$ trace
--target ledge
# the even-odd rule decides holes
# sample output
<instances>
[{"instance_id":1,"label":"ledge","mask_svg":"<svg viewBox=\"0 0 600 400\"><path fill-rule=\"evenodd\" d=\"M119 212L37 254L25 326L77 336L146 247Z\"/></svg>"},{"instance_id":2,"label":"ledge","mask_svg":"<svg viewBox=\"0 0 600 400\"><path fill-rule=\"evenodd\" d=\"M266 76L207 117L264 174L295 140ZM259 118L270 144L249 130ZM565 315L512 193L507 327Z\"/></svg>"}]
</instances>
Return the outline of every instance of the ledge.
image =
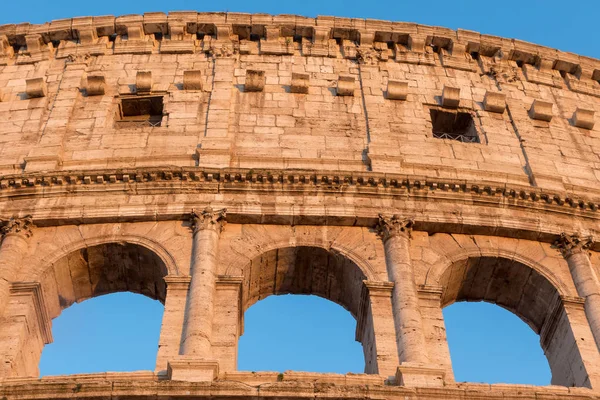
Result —
<instances>
[{"instance_id":1,"label":"ledge","mask_svg":"<svg viewBox=\"0 0 600 400\"><path fill-rule=\"evenodd\" d=\"M555 398L570 399L595 399L600 398L600 393L586 388L572 388L553 386L460 383L434 388L419 387L409 388L378 383L374 379L377 375L349 374L345 375L304 373L291 371L283 373L261 373L243 372L235 373L230 377L237 380L219 380L211 382L180 382L165 380L160 380L149 372L113 373L47 377L40 379L10 379L3 381L0 387L0 396L25 400L42 399L112 398L145 399L170 399L174 398L205 399L230 399L234 397L241 400L248 400L261 398L278 399L306 399L325 398L348 399L385 399L403 400L409 397L413 399L502 399L517 397L521 399ZM351 377L344 384L339 377ZM275 382L270 378L277 377Z\"/></svg>"}]
</instances>

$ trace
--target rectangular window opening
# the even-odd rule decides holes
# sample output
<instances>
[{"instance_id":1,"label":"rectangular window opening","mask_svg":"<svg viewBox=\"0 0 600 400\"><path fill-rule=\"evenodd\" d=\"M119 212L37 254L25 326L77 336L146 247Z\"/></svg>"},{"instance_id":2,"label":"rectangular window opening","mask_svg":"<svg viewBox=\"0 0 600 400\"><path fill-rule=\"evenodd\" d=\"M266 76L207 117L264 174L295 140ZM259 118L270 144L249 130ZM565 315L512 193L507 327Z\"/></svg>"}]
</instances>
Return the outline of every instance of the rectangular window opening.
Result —
<instances>
[{"instance_id":1,"label":"rectangular window opening","mask_svg":"<svg viewBox=\"0 0 600 400\"><path fill-rule=\"evenodd\" d=\"M456 140L461 142L470 143L480 143L479 137L477 133L472 115L466 112L460 112L444 111L436 109L430 109L433 135L435 138Z\"/></svg>"},{"instance_id":2,"label":"rectangular window opening","mask_svg":"<svg viewBox=\"0 0 600 400\"><path fill-rule=\"evenodd\" d=\"M123 127L157 127L161 126L163 115L163 96L138 96L120 99L118 126Z\"/></svg>"}]
</instances>

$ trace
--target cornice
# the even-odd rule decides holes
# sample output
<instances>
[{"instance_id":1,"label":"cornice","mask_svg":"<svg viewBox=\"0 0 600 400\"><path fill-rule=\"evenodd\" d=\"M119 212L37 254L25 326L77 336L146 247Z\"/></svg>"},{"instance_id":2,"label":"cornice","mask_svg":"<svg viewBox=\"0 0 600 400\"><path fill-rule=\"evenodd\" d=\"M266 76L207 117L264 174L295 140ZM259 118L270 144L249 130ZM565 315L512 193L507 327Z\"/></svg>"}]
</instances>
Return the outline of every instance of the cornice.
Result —
<instances>
[{"instance_id":1,"label":"cornice","mask_svg":"<svg viewBox=\"0 0 600 400\"><path fill-rule=\"evenodd\" d=\"M55 58L60 59L116 54L180 54L207 53L218 57L249 54L292 55L343 58L358 60L363 63L395 62L430 65L474 72L490 72L489 66L503 60L515 68L521 68L528 81L552 86L556 86L553 76L560 72L566 74L566 87L574 91L600 97L600 60L562 51L514 39L508 39L466 30L421 25L412 23L320 16L313 18L291 15L244 14L239 13L154 12L141 15L82 17L59 20L37 25L25 23L0 26L0 64L27 64Z\"/></svg>"},{"instance_id":2,"label":"cornice","mask_svg":"<svg viewBox=\"0 0 600 400\"><path fill-rule=\"evenodd\" d=\"M589 198L580 194L550 191L530 186L496 183L370 172L289 170L271 169L216 169L192 167L184 168L167 168L158 168L51 172L0 176L0 202L28 199L68 196L107 195L122 193L175 194L179 193L254 192L261 194L265 192L285 192L290 194L307 195L317 192L380 197L395 196L435 201L443 200L480 205L526 209L599 219L600 198Z\"/></svg>"}]
</instances>

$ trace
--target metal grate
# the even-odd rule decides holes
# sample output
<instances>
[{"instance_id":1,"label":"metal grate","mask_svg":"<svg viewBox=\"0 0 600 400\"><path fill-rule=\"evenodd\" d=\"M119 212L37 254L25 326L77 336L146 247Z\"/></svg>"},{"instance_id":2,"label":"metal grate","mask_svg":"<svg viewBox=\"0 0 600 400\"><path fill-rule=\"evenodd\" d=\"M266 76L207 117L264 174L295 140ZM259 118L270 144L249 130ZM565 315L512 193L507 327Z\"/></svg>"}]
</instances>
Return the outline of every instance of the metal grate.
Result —
<instances>
[{"instance_id":1,"label":"metal grate","mask_svg":"<svg viewBox=\"0 0 600 400\"><path fill-rule=\"evenodd\" d=\"M468 135L462 134L455 134L440 132L434 132L433 135L435 138L446 139L454 140L466 143L478 143L479 141L477 136Z\"/></svg>"}]
</instances>

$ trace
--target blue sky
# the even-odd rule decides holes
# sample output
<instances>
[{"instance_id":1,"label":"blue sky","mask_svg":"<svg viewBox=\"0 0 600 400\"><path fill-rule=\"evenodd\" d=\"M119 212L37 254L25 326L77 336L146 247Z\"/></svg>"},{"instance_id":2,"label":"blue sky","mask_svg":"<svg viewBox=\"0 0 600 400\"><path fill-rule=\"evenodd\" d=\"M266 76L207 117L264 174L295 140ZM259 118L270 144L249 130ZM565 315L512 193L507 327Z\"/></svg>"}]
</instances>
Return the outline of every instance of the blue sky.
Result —
<instances>
[{"instance_id":1,"label":"blue sky","mask_svg":"<svg viewBox=\"0 0 600 400\"><path fill-rule=\"evenodd\" d=\"M600 0L588 0L566 3L562 1L547 0L487 2L483 1L368 1L346 0L287 2L281 0L200 2L171 0L165 9L165 2L156 0L111 2L105 1L30 0L26 3L4 1L0 15L0 24L26 22L39 23L56 19L87 15L116 15L154 11L182 10L281 13L312 16L329 15L406 21L470 30L528 41L600 59L600 46L598 42L598 16L600 12ZM247 311L245 335L241 338L239 364L243 370L278 370L294 369L335 372L361 371L364 364L360 345L354 342L355 322L348 312L332 303L310 296L273 296L256 304ZM40 366L42 375L82 372L153 369L162 310L160 303L133 294L116 294L93 299L71 307L53 322L54 344L46 346ZM550 375L547 362L542 353L537 336L519 319L501 308L481 303L460 303L447 308L444 312L456 378L460 381L472 381L549 384Z\"/></svg>"}]
</instances>

